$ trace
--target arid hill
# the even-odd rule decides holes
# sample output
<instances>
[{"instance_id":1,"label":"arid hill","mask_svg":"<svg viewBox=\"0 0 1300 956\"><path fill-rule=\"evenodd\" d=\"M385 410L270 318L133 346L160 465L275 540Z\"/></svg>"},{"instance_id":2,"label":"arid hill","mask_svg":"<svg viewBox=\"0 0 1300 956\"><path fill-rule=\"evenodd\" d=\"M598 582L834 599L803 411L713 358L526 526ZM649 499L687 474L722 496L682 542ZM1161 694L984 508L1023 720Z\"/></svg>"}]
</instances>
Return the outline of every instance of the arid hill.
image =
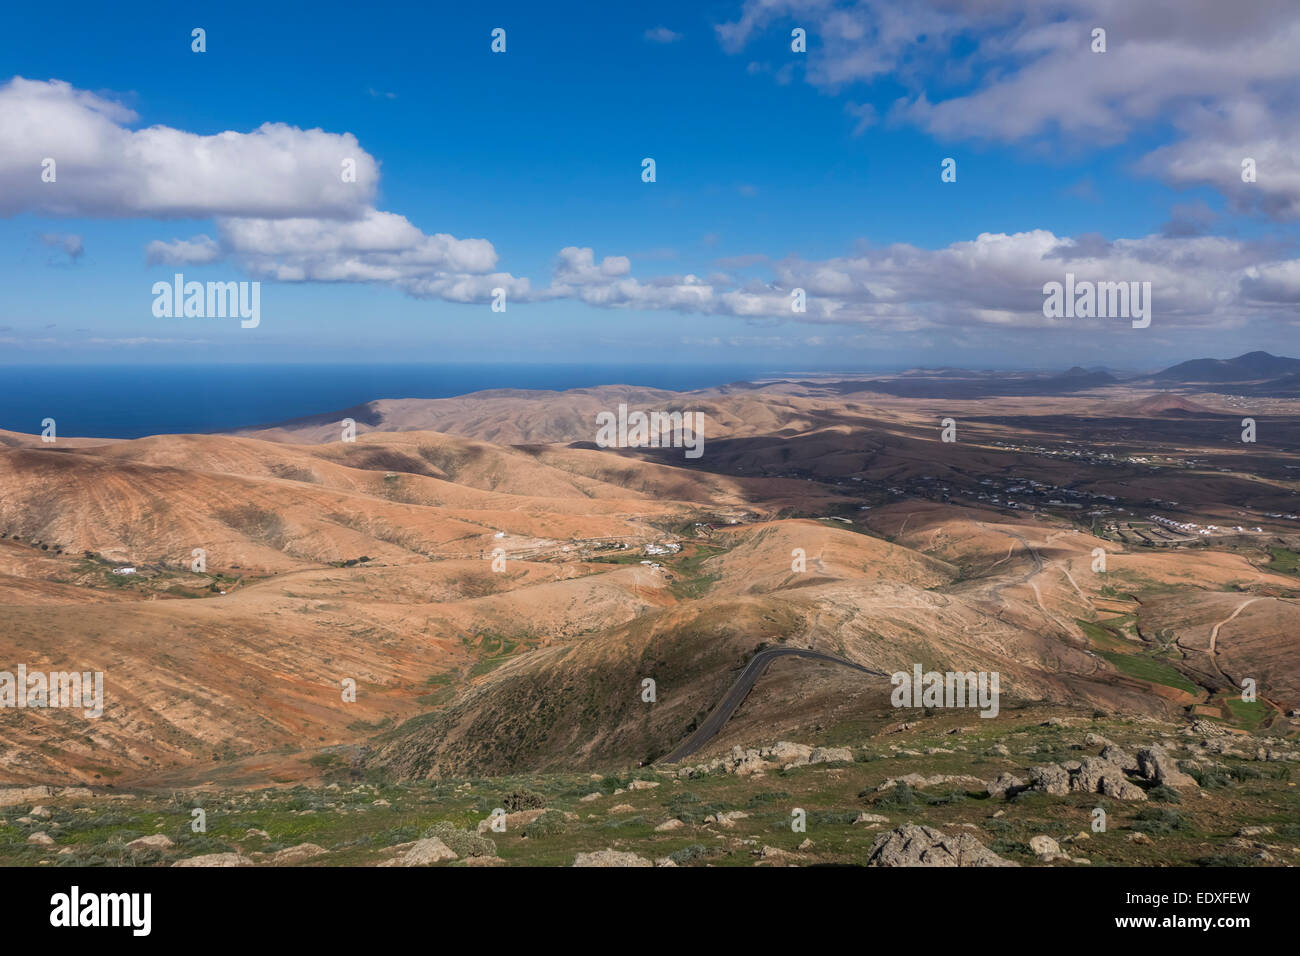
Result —
<instances>
[{"instance_id":1,"label":"arid hill","mask_svg":"<svg viewBox=\"0 0 1300 956\"><path fill-rule=\"evenodd\" d=\"M592 769L659 760L697 727L759 649L782 646L815 649L885 673L924 669L999 672L1004 698L1174 719L1194 715L1230 725L1286 728L1300 702L1296 504L1300 417L1275 406L1254 447L1186 400L1151 399L1148 392L966 400L874 396L811 380L683 393L613 387L564 393L496 392L445 400L397 400L241 435L169 435L122 442L0 434L0 660L32 670L103 672L105 715L53 708L0 709L0 780L157 786L302 780L329 754L397 776ZM887 703L889 683L850 670L792 658L772 666L704 754L761 736L855 722ZM688 460L679 448L598 448L594 416L619 404L705 415L704 455ZM1259 686L1258 702L1231 702L1247 677ZM356 442L342 441L341 417L357 420ZM955 441L942 440L946 417L955 420Z\"/></svg>"}]
</instances>

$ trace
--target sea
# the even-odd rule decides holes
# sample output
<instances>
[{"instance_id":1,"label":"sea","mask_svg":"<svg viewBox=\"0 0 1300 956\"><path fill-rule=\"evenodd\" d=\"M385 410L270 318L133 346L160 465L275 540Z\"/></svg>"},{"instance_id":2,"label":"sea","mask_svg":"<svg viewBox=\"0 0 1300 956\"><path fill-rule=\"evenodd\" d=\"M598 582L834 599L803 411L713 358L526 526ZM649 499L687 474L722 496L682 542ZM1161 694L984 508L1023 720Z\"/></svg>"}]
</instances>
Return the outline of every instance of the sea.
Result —
<instances>
[{"instance_id":1,"label":"sea","mask_svg":"<svg viewBox=\"0 0 1300 956\"><path fill-rule=\"evenodd\" d=\"M44 418L54 418L58 436L132 439L149 435L210 433L278 423L293 418L333 412L382 398L443 398L496 388L556 390L612 384L623 384L683 391L789 375L778 369L728 365L375 364L71 365L55 366L0 366L0 429L40 435Z\"/></svg>"}]
</instances>

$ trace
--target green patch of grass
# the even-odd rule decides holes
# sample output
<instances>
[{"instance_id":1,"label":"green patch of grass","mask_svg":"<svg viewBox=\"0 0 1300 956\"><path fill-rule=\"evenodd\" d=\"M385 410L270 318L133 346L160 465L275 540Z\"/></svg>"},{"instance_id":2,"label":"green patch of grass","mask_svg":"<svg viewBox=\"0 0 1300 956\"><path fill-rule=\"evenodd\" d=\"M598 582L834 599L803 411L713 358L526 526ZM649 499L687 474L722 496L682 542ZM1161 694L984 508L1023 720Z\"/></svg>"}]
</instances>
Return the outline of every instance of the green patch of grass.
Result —
<instances>
[{"instance_id":1,"label":"green patch of grass","mask_svg":"<svg viewBox=\"0 0 1300 956\"><path fill-rule=\"evenodd\" d=\"M1168 808L1158 807L1148 807L1138 812L1130 824L1131 830L1148 834L1169 834L1175 831L1187 829L1189 825L1185 818L1179 811Z\"/></svg>"},{"instance_id":2,"label":"green patch of grass","mask_svg":"<svg viewBox=\"0 0 1300 956\"><path fill-rule=\"evenodd\" d=\"M1270 571L1283 574L1300 575L1300 553L1289 549L1278 547L1269 547L1271 558L1266 567Z\"/></svg>"},{"instance_id":3,"label":"green patch of grass","mask_svg":"<svg viewBox=\"0 0 1300 956\"><path fill-rule=\"evenodd\" d=\"M1171 665L1145 654L1099 651L1101 655L1123 673L1149 682L1177 688L1194 695L1199 694L1199 688Z\"/></svg>"},{"instance_id":4,"label":"green patch of grass","mask_svg":"<svg viewBox=\"0 0 1300 956\"><path fill-rule=\"evenodd\" d=\"M1253 731L1259 728L1270 714L1272 710L1259 700L1248 702L1242 700L1238 697L1228 697L1222 701L1232 715L1234 723L1248 730Z\"/></svg>"}]
</instances>

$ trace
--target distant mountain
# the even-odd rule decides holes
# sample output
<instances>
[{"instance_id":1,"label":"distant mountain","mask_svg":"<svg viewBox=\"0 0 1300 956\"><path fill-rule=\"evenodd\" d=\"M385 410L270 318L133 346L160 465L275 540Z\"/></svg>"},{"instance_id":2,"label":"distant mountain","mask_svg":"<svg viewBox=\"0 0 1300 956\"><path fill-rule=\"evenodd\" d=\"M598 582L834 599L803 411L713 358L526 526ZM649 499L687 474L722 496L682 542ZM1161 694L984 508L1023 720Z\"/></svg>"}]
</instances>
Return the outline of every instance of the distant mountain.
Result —
<instances>
[{"instance_id":1,"label":"distant mountain","mask_svg":"<svg viewBox=\"0 0 1300 956\"><path fill-rule=\"evenodd\" d=\"M919 369L893 379L831 383L826 386L844 394L863 392L876 392L901 397L966 399L1000 396L1047 396L1068 394L1116 384L1119 380L1109 372L1084 369L1076 366L1062 373L1046 375L1042 374L1007 372L960 372L949 369L933 370L932 374L922 377Z\"/></svg>"},{"instance_id":2,"label":"distant mountain","mask_svg":"<svg viewBox=\"0 0 1300 956\"><path fill-rule=\"evenodd\" d=\"M1172 384L1200 384L1259 383L1284 376L1300 374L1300 359L1276 356L1264 351L1255 351L1229 359L1199 359L1187 361L1168 368L1152 376L1151 381Z\"/></svg>"},{"instance_id":3,"label":"distant mountain","mask_svg":"<svg viewBox=\"0 0 1300 956\"><path fill-rule=\"evenodd\" d=\"M1179 395L1168 393L1159 393L1134 401L1108 406L1109 413L1115 416L1127 417L1191 418L1205 416L1221 416L1222 413Z\"/></svg>"}]
</instances>

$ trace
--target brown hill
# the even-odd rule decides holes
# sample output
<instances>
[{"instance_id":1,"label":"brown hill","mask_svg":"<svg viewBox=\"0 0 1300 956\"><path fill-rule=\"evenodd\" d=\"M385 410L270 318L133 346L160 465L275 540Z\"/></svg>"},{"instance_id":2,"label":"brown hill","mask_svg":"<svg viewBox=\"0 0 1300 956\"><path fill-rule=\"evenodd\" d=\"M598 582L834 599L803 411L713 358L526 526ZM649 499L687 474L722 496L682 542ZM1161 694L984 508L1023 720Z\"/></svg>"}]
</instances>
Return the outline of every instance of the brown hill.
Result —
<instances>
[{"instance_id":1,"label":"brown hill","mask_svg":"<svg viewBox=\"0 0 1300 956\"><path fill-rule=\"evenodd\" d=\"M1092 399L870 400L808 382L684 395L616 387L556 395L498 393L432 402L380 403L355 442L340 442L336 425L320 422L254 435L161 436L128 442L0 436L0 659L39 669L102 670L109 702L96 722L62 709L0 710L0 779L28 782L201 780L254 755L261 774L297 776L318 747L375 745L371 764L403 775L616 766L665 754L694 728L760 646L780 643L825 651L885 672L925 668L1000 672L1006 699L1055 701L1136 714L1181 715L1187 706L1211 708L1225 681L1256 674L1272 721L1294 705L1300 650L1290 619L1300 586L1286 559L1300 544L1289 522L1299 430L1279 405L1268 418L1269 443L1243 452L1235 434L1218 439L1138 393L1130 403L1153 412L1130 440L1124 418ZM762 680L712 749L760 729L855 720L880 704L880 687L807 661L787 661ZM594 415L622 401L701 410L708 416L704 457L689 461L676 449L599 449L592 444ZM1157 537L1131 527L1172 496L1183 518L1250 528L1227 538ZM959 442L939 441L943 415L957 418ZM653 706L640 697L645 677L660 689ZM357 681L357 701L342 700L342 680ZM206 569L191 570L194 548L206 552ZM1219 623L1214 656L1202 646Z\"/></svg>"}]
</instances>

